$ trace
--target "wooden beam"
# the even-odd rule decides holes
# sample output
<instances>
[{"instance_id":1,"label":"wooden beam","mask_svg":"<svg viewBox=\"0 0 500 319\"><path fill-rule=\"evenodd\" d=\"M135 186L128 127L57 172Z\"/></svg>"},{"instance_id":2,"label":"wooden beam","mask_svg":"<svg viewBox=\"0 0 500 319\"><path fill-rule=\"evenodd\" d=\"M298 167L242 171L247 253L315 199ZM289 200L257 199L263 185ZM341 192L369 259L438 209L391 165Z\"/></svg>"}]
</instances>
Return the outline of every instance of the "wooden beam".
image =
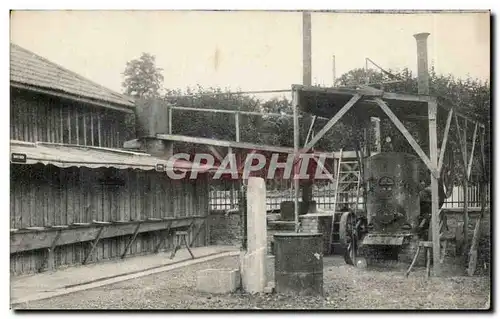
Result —
<instances>
[{"instance_id":1,"label":"wooden beam","mask_svg":"<svg viewBox=\"0 0 500 319\"><path fill-rule=\"evenodd\" d=\"M485 163L484 140L484 128L480 138L481 157L482 167L481 192L481 210L475 225L472 242L469 254L468 275L470 276L474 275L477 266L478 246L479 246L480 230L481 230L480 225L486 209L486 189L487 185L486 180L486 167Z\"/></svg>"},{"instance_id":2,"label":"wooden beam","mask_svg":"<svg viewBox=\"0 0 500 319\"><path fill-rule=\"evenodd\" d=\"M104 225L102 225L99 230L97 234L97 235L92 243L90 251L89 251L85 257L84 261L81 263L85 265L95 250L100 239L103 231L106 226Z\"/></svg>"},{"instance_id":3,"label":"wooden beam","mask_svg":"<svg viewBox=\"0 0 500 319\"><path fill-rule=\"evenodd\" d=\"M463 213L464 209L464 207L444 207L440 210L445 213L451 213L458 214ZM481 209L479 208L481 207L468 207L468 212L471 213L479 213Z\"/></svg>"},{"instance_id":4,"label":"wooden beam","mask_svg":"<svg viewBox=\"0 0 500 319\"><path fill-rule=\"evenodd\" d=\"M39 271L40 271L44 270L46 263L47 265L48 270L54 270L55 268L55 256L54 251L55 253L55 248L57 247L59 238L60 238L62 229L58 229L55 237L52 241L50 248L48 248L47 253L47 255L41 265Z\"/></svg>"},{"instance_id":5,"label":"wooden beam","mask_svg":"<svg viewBox=\"0 0 500 319\"><path fill-rule=\"evenodd\" d=\"M485 130L483 127L480 137L481 156L482 172L483 178L485 181L486 182L487 175L486 168L486 163L485 144Z\"/></svg>"},{"instance_id":6,"label":"wooden beam","mask_svg":"<svg viewBox=\"0 0 500 319\"><path fill-rule=\"evenodd\" d=\"M103 146L101 138L102 134L101 122L101 114L100 111L97 115L97 119L98 137L98 146L101 147Z\"/></svg>"},{"instance_id":7,"label":"wooden beam","mask_svg":"<svg viewBox=\"0 0 500 319\"><path fill-rule=\"evenodd\" d=\"M404 125L390 109L384 101L379 98L374 99L380 107L403 135L428 168L433 176L436 178L439 178L439 174L437 170L437 160L435 164L433 164L413 137L408 131ZM437 145L435 150L437 153ZM430 156L433 156L432 152Z\"/></svg>"},{"instance_id":8,"label":"wooden beam","mask_svg":"<svg viewBox=\"0 0 500 319\"><path fill-rule=\"evenodd\" d=\"M66 109L68 110L67 115L68 134L68 144L75 144L72 141L71 123L71 108L69 107Z\"/></svg>"},{"instance_id":9,"label":"wooden beam","mask_svg":"<svg viewBox=\"0 0 500 319\"><path fill-rule=\"evenodd\" d=\"M292 90L298 90L300 94L300 92L313 92L334 94L343 95L349 95L351 96L362 93L364 94L366 92L355 89L341 88L324 88L311 86L297 85L292 85ZM371 91L375 92L370 96L380 96L384 99L393 100L405 101L420 102L424 102L435 101L435 97L431 96L397 93L385 92L378 90L382 93L378 93L374 90Z\"/></svg>"},{"instance_id":10,"label":"wooden beam","mask_svg":"<svg viewBox=\"0 0 500 319\"><path fill-rule=\"evenodd\" d=\"M266 145L256 144L244 142L240 142L220 140L215 140L207 138L195 137L179 135L157 134L156 138L172 141L187 143L210 145L221 147L234 148L247 149L251 150L272 152L292 154L294 153L294 148ZM327 158L334 159L334 155L330 153L325 153Z\"/></svg>"},{"instance_id":11,"label":"wooden beam","mask_svg":"<svg viewBox=\"0 0 500 319\"><path fill-rule=\"evenodd\" d=\"M299 154L300 133L299 130L299 120L298 115L300 105L299 104L299 98L298 91L293 90L292 95L292 105L294 118L293 116L294 141L294 156L297 161ZM299 198L298 200L299 194L299 179L295 175L295 168L294 171L294 178L293 182L294 188L294 212L295 232L299 232Z\"/></svg>"},{"instance_id":12,"label":"wooden beam","mask_svg":"<svg viewBox=\"0 0 500 319\"><path fill-rule=\"evenodd\" d=\"M472 149L470 155L469 161L467 169L467 178L469 179L470 177L472 165L472 163L474 155L475 146L476 142L476 138L477 134L478 125L476 122L473 134L473 140Z\"/></svg>"},{"instance_id":13,"label":"wooden beam","mask_svg":"<svg viewBox=\"0 0 500 319\"><path fill-rule=\"evenodd\" d=\"M438 171L440 174L443 163L445 152L447 147L447 143L450 129L452 116L453 114L453 109L449 109L451 110L448 113L448 114L443 140L441 146L441 150L438 163Z\"/></svg>"},{"instance_id":14,"label":"wooden beam","mask_svg":"<svg viewBox=\"0 0 500 319\"><path fill-rule=\"evenodd\" d=\"M154 250L154 253L158 253L162 245L163 244L170 233L170 226L171 222L169 222L167 228L166 226L165 234L167 234L163 237L160 237L160 239ZM163 231L164 230L160 230L159 232Z\"/></svg>"},{"instance_id":15,"label":"wooden beam","mask_svg":"<svg viewBox=\"0 0 500 319\"><path fill-rule=\"evenodd\" d=\"M479 247L480 229L481 231L480 225L483 217L486 210L486 200L487 184L486 165L485 161L484 140L485 130L483 127L480 137L481 167L482 165L481 191L481 210L475 225L472 242L469 254L468 274L470 276L474 275L477 265L478 245Z\"/></svg>"},{"instance_id":16,"label":"wooden beam","mask_svg":"<svg viewBox=\"0 0 500 319\"><path fill-rule=\"evenodd\" d=\"M240 116L239 112L236 112L235 115L235 124L236 138L236 142L240 142Z\"/></svg>"},{"instance_id":17,"label":"wooden beam","mask_svg":"<svg viewBox=\"0 0 500 319\"><path fill-rule=\"evenodd\" d=\"M359 94L355 94L329 121L317 134L304 148L302 152L307 153L333 126L342 118L342 116L349 111L363 96ZM298 100L298 95L297 98Z\"/></svg>"},{"instance_id":18,"label":"wooden beam","mask_svg":"<svg viewBox=\"0 0 500 319\"><path fill-rule=\"evenodd\" d=\"M91 146L95 146L94 143L94 136L95 132L94 131L94 111L91 109L89 116L90 116L91 136Z\"/></svg>"},{"instance_id":19,"label":"wooden beam","mask_svg":"<svg viewBox=\"0 0 500 319\"><path fill-rule=\"evenodd\" d=\"M463 217L464 223L463 227L464 243L465 248L463 252L464 253L464 257L467 261L467 257L468 251L467 252L468 243L468 226L469 222L468 207L468 187L467 164L467 147L466 140L467 142L466 133L466 128L467 122L465 122L464 133L463 137L460 131L460 126L457 115L455 113L455 121L457 129L457 134L459 139L460 147L462 155L462 164L464 176L462 183L463 188L464 192L464 203L463 212L464 216Z\"/></svg>"},{"instance_id":20,"label":"wooden beam","mask_svg":"<svg viewBox=\"0 0 500 319\"><path fill-rule=\"evenodd\" d=\"M57 233L54 229L46 229L41 231L22 231L11 233L10 240L10 254L19 252L46 248L50 247ZM91 225L79 227L71 227L61 230L61 234L57 245L66 245L75 243L91 241L95 239L101 226L92 224ZM184 218L173 218L165 219L161 222L144 222L139 230L139 233L156 231L167 228L168 222L171 222L171 228L179 228L189 226L193 217L186 217ZM133 234L135 230L137 222L126 222L128 223L116 224L111 225L104 230L101 235L101 239L129 235ZM194 216L195 219L206 218L205 216Z\"/></svg>"},{"instance_id":21,"label":"wooden beam","mask_svg":"<svg viewBox=\"0 0 500 319\"><path fill-rule=\"evenodd\" d=\"M484 128L484 124L481 123L474 119L472 119L464 115L457 112L456 112L458 116L462 118L466 124L469 122L473 124L477 124L481 127Z\"/></svg>"},{"instance_id":22,"label":"wooden beam","mask_svg":"<svg viewBox=\"0 0 500 319\"><path fill-rule=\"evenodd\" d=\"M142 223L142 221L140 222L138 222L134 232L131 238L128 242L121 256L122 259L125 258L126 255L129 249L134 242L138 234L140 227Z\"/></svg>"},{"instance_id":23,"label":"wooden beam","mask_svg":"<svg viewBox=\"0 0 500 319\"><path fill-rule=\"evenodd\" d=\"M173 122L172 123L173 113L172 115L174 107L169 104L167 105L168 119L168 133L171 134L172 134L173 130L172 128Z\"/></svg>"},{"instance_id":24,"label":"wooden beam","mask_svg":"<svg viewBox=\"0 0 500 319\"><path fill-rule=\"evenodd\" d=\"M74 110L75 114L76 126L75 131L76 129L76 143L77 145L80 144L79 127L79 117L78 108L75 108Z\"/></svg>"},{"instance_id":25,"label":"wooden beam","mask_svg":"<svg viewBox=\"0 0 500 319\"><path fill-rule=\"evenodd\" d=\"M314 115L311 122L307 135L305 141L305 145L303 146L306 146L308 142L311 135L314 124L315 123L316 115Z\"/></svg>"},{"instance_id":26,"label":"wooden beam","mask_svg":"<svg viewBox=\"0 0 500 319\"><path fill-rule=\"evenodd\" d=\"M440 215L439 206L439 193L438 189L439 185L439 174L431 176L431 192L432 208L431 223L433 254L433 258L434 262L433 267L435 275L437 276L441 275L440 252L440 237L439 220L440 222L439 213ZM437 116L437 102L429 102L428 105L429 129L430 164L433 168L438 166L437 143L437 130L436 126ZM429 264L430 255L428 254L428 262Z\"/></svg>"},{"instance_id":27,"label":"wooden beam","mask_svg":"<svg viewBox=\"0 0 500 319\"><path fill-rule=\"evenodd\" d=\"M455 112L454 116L455 122L455 123L457 130L457 134L460 146L460 148L462 156L462 161L464 169L464 171L467 164L467 161L466 150L464 150L464 146L466 141L466 138L463 137L461 132L460 131L460 125L458 119L458 117Z\"/></svg>"},{"instance_id":28,"label":"wooden beam","mask_svg":"<svg viewBox=\"0 0 500 319\"><path fill-rule=\"evenodd\" d=\"M224 158L215 148L214 146L210 145L208 147L209 149L218 160L222 162Z\"/></svg>"},{"instance_id":29,"label":"wooden beam","mask_svg":"<svg viewBox=\"0 0 500 319\"><path fill-rule=\"evenodd\" d=\"M192 246L197 238L206 222L206 220L202 220L202 221L198 227L196 232L192 238L191 242L190 242L189 246Z\"/></svg>"},{"instance_id":30,"label":"wooden beam","mask_svg":"<svg viewBox=\"0 0 500 319\"><path fill-rule=\"evenodd\" d=\"M84 139L84 143L82 144L87 145L87 125L86 120L87 122L87 117L86 112L83 112L83 125Z\"/></svg>"},{"instance_id":31,"label":"wooden beam","mask_svg":"<svg viewBox=\"0 0 500 319\"><path fill-rule=\"evenodd\" d=\"M237 113L241 115L261 116L272 117L284 117L293 118L292 114L281 113L263 112L257 112L245 111L233 110L215 109L187 107L183 107L173 106L172 109L187 111L201 112L210 113L231 114L235 114ZM319 116L316 118L324 120L329 120L329 118ZM303 117L302 115L298 115L299 118Z\"/></svg>"}]
</instances>

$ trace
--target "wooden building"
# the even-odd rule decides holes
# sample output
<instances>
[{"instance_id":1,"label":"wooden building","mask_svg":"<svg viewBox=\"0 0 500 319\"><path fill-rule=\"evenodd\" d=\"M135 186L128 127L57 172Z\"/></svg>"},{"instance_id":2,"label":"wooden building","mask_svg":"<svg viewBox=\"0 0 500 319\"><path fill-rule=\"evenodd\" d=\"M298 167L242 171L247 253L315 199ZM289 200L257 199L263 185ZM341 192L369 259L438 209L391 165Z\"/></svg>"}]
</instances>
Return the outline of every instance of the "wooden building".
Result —
<instances>
[{"instance_id":1,"label":"wooden building","mask_svg":"<svg viewBox=\"0 0 500 319\"><path fill-rule=\"evenodd\" d=\"M174 239L173 232L182 228L189 231L189 241L195 246L206 245L206 229L204 221L208 213L208 180L206 172L195 180L175 180L168 177L165 170L190 171L204 167L194 167L190 162L176 161L174 167L170 166L166 158L159 158L144 153L119 150L128 138L123 124L129 114L134 114L134 102L122 95L109 90L16 45L11 43L10 114L11 151L10 178L10 255L11 275L27 274L50 269L131 255L144 254L172 248Z\"/></svg>"}]
</instances>

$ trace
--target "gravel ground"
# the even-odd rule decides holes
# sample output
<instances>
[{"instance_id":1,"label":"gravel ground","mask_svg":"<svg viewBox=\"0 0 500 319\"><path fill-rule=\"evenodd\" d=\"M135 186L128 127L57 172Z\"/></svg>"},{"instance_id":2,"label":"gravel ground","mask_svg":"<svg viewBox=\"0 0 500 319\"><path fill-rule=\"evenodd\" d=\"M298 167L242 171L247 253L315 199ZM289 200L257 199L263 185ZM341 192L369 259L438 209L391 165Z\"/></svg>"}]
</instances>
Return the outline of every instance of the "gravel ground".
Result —
<instances>
[{"instance_id":1,"label":"gravel ground","mask_svg":"<svg viewBox=\"0 0 500 319\"><path fill-rule=\"evenodd\" d=\"M359 269L345 265L339 258L325 258L324 275L325 297L293 297L274 294L259 294L251 295L239 292L228 295L214 295L196 292L196 271L208 268L224 268L237 267L238 261L237 257L225 257L202 264L195 265L102 287L44 300L12 306L17 309L192 309L373 309L485 309L489 306L490 277L450 277L425 279L424 270L419 269L408 278L404 278L400 269Z\"/></svg>"}]
</instances>

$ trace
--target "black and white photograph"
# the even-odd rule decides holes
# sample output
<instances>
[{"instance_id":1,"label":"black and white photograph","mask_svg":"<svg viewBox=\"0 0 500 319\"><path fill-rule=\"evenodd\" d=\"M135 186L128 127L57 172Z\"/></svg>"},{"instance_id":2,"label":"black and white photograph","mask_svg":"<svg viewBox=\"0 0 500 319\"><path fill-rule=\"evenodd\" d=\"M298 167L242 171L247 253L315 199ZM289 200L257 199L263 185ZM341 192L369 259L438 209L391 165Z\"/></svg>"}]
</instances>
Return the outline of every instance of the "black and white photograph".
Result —
<instances>
[{"instance_id":1,"label":"black and white photograph","mask_svg":"<svg viewBox=\"0 0 500 319\"><path fill-rule=\"evenodd\" d=\"M18 10L9 11L9 115L9 174L10 257L9 306L13 312L39 310L223 310L227 311L306 310L354 311L405 310L415 311L456 310L492 311L493 305L493 110L491 94L492 14L489 10L73 10Z\"/></svg>"}]
</instances>

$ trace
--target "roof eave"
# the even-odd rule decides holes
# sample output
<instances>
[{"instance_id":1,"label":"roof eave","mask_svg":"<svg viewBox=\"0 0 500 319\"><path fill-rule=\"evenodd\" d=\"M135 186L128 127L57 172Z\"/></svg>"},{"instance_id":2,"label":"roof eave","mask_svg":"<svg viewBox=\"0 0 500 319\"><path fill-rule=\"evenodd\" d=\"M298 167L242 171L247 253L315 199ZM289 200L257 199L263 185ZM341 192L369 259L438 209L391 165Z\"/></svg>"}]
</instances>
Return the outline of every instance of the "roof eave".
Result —
<instances>
[{"instance_id":1,"label":"roof eave","mask_svg":"<svg viewBox=\"0 0 500 319\"><path fill-rule=\"evenodd\" d=\"M122 104L101 100L97 100L81 96L74 95L69 93L58 91L51 89L44 88L17 82L11 80L10 85L13 87L26 90L32 91L34 92L72 100L83 103L90 104L95 106L102 107L119 111L127 113L134 113L135 106L131 100L129 105L124 103Z\"/></svg>"}]
</instances>

